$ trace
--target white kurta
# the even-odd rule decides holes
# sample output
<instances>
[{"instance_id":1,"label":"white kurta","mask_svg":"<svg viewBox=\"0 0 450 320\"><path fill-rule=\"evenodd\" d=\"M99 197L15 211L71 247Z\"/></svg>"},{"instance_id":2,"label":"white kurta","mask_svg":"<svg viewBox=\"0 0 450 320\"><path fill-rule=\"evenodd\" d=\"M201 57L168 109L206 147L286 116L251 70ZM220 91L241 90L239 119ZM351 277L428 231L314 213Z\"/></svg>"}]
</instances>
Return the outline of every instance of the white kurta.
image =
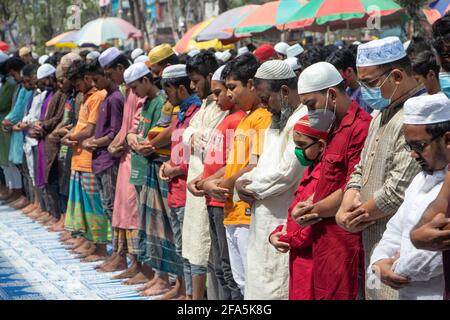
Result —
<instances>
[{"instance_id":1,"label":"white kurta","mask_svg":"<svg viewBox=\"0 0 450 320\"><path fill-rule=\"evenodd\" d=\"M209 231L209 223L205 197L195 197L187 190L187 194L183 225L182 240L183 246L182 256L187 259L193 264L203 266L208 266L211 241ZM216 127L224 118L229 113L220 110L215 101L206 99L203 103L200 109L191 120L189 126L183 134L183 144L190 145L192 135L202 134L195 143L197 147L194 153L190 156L187 180L188 182L194 179L198 176L203 173L203 157L213 132Z\"/></svg>"},{"instance_id":2,"label":"white kurta","mask_svg":"<svg viewBox=\"0 0 450 320\"><path fill-rule=\"evenodd\" d=\"M288 209L293 199L295 191L301 179L305 168L301 166L294 153L295 145L293 138L293 128L298 120L307 114L306 106L299 106L288 121L285 127L281 132L277 130L267 130L264 140L263 150L256 167L251 171L243 175L239 180L247 179L253 182L246 187L257 194L258 200L253 203L248 243L246 280L245 287L245 300L288 300L289 255L278 252L268 241L269 235L276 227L284 222L287 216Z\"/></svg>"},{"instance_id":3,"label":"white kurta","mask_svg":"<svg viewBox=\"0 0 450 320\"><path fill-rule=\"evenodd\" d=\"M410 232L420 220L424 212L430 203L435 200L441 188L447 170L436 171L432 176L421 172L415 177L405 193L405 199L395 215L390 219L382 238L375 248L371 257L370 265L367 272L372 275L371 267L377 261L395 256L396 252L400 252L400 258L393 264L393 271L398 274L409 277L412 281L409 285L399 290L399 299L404 300L427 300L434 299L443 300L444 282L441 252L436 252L416 249L410 239Z\"/></svg>"}]
</instances>

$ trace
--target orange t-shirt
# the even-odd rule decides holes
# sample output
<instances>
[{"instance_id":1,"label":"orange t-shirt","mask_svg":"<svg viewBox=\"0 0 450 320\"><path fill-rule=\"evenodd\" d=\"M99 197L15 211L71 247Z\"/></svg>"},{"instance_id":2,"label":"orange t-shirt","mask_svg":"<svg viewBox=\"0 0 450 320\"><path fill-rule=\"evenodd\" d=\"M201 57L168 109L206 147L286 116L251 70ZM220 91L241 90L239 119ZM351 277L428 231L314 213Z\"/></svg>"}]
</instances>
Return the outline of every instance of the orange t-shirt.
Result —
<instances>
[{"instance_id":1,"label":"orange t-shirt","mask_svg":"<svg viewBox=\"0 0 450 320\"><path fill-rule=\"evenodd\" d=\"M225 170L224 180L226 180L247 166L253 154L259 156L262 152L263 140L265 131L269 126L271 122L271 113L267 110L263 108L258 108L250 113L245 117L241 121L237 127L233 138L233 142ZM234 202L232 198L225 202L224 211L224 224L229 225L250 224L250 207L246 202L242 201Z\"/></svg>"},{"instance_id":2,"label":"orange t-shirt","mask_svg":"<svg viewBox=\"0 0 450 320\"><path fill-rule=\"evenodd\" d=\"M74 134L78 133L87 127L88 124L96 124L98 114L98 110L102 102L105 98L107 94L106 90L98 91L94 86L89 92L84 95L84 101L80 108L78 120L76 126L74 130ZM92 152L81 148L81 144L74 146L71 166L71 170L85 172L92 172Z\"/></svg>"}]
</instances>

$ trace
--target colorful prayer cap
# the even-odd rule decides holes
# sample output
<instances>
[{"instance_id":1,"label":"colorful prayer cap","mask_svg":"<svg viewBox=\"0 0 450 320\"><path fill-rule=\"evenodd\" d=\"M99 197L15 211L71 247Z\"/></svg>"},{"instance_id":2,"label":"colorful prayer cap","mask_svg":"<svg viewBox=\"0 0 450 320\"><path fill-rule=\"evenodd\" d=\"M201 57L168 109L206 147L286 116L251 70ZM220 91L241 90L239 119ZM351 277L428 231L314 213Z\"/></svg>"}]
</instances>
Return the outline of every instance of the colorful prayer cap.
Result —
<instances>
[{"instance_id":1,"label":"colorful prayer cap","mask_svg":"<svg viewBox=\"0 0 450 320\"><path fill-rule=\"evenodd\" d=\"M121 55L121 52L115 47L111 47L102 52L98 59L99 62L102 68L104 68L111 64L111 63Z\"/></svg>"},{"instance_id":2,"label":"colorful prayer cap","mask_svg":"<svg viewBox=\"0 0 450 320\"><path fill-rule=\"evenodd\" d=\"M262 63L267 61L276 55L276 52L272 45L268 44L263 44L257 48L254 52L254 54L258 59Z\"/></svg>"},{"instance_id":3,"label":"colorful prayer cap","mask_svg":"<svg viewBox=\"0 0 450 320\"><path fill-rule=\"evenodd\" d=\"M304 134L310 137L326 140L328 136L328 132L326 131L322 131L311 127L310 124L308 115L306 115L300 119L295 125L294 127L294 131L297 132Z\"/></svg>"},{"instance_id":4,"label":"colorful prayer cap","mask_svg":"<svg viewBox=\"0 0 450 320\"><path fill-rule=\"evenodd\" d=\"M295 44L291 46L286 50L287 57L296 57L302 53L304 52L304 48L299 44Z\"/></svg>"},{"instance_id":5,"label":"colorful prayer cap","mask_svg":"<svg viewBox=\"0 0 450 320\"><path fill-rule=\"evenodd\" d=\"M281 60L269 60L271 61L264 62L258 69L254 77L259 79L268 80L282 80L296 78L296 75L290 66L285 62Z\"/></svg>"},{"instance_id":6,"label":"colorful prayer cap","mask_svg":"<svg viewBox=\"0 0 450 320\"><path fill-rule=\"evenodd\" d=\"M31 50L27 47L22 47L19 51L19 56L22 57L31 53Z\"/></svg>"},{"instance_id":7,"label":"colorful prayer cap","mask_svg":"<svg viewBox=\"0 0 450 320\"><path fill-rule=\"evenodd\" d=\"M133 50L131 54L131 58L133 61L138 57L144 54L145 53L141 48L137 48Z\"/></svg>"},{"instance_id":8,"label":"colorful prayer cap","mask_svg":"<svg viewBox=\"0 0 450 320\"><path fill-rule=\"evenodd\" d=\"M298 62L298 58L294 57L290 57L284 60L285 64L286 63L295 71L299 70L301 67L301 66Z\"/></svg>"},{"instance_id":9,"label":"colorful prayer cap","mask_svg":"<svg viewBox=\"0 0 450 320\"><path fill-rule=\"evenodd\" d=\"M225 65L222 66L216 70L212 77L212 81L217 81L224 82L224 79L222 77L222 73L225 67Z\"/></svg>"},{"instance_id":10,"label":"colorful prayer cap","mask_svg":"<svg viewBox=\"0 0 450 320\"><path fill-rule=\"evenodd\" d=\"M287 55L287 49L290 47L289 44L288 44L284 42L278 42L274 47L275 51L280 54Z\"/></svg>"},{"instance_id":11,"label":"colorful prayer cap","mask_svg":"<svg viewBox=\"0 0 450 320\"><path fill-rule=\"evenodd\" d=\"M150 73L150 71L144 62L138 62L133 64L126 69L124 73L124 80L127 85L141 78Z\"/></svg>"},{"instance_id":12,"label":"colorful prayer cap","mask_svg":"<svg viewBox=\"0 0 450 320\"><path fill-rule=\"evenodd\" d=\"M374 40L364 44L358 45L356 67L364 67L380 65L392 62L397 61L403 58L407 55L402 43L398 37L389 37L377 40Z\"/></svg>"},{"instance_id":13,"label":"colorful prayer cap","mask_svg":"<svg viewBox=\"0 0 450 320\"><path fill-rule=\"evenodd\" d=\"M165 68L162 74L162 79L172 79L177 78L188 77L186 70L186 65L182 64L175 64L177 65L172 65Z\"/></svg>"},{"instance_id":14,"label":"colorful prayer cap","mask_svg":"<svg viewBox=\"0 0 450 320\"><path fill-rule=\"evenodd\" d=\"M440 123L450 121L450 99L443 93L441 92L433 95L424 95L411 98L406 101L404 105L404 124L421 125Z\"/></svg>"},{"instance_id":15,"label":"colorful prayer cap","mask_svg":"<svg viewBox=\"0 0 450 320\"><path fill-rule=\"evenodd\" d=\"M55 67L50 64L46 63L44 64L38 68L37 73L37 80L40 80L55 74L56 70Z\"/></svg>"},{"instance_id":16,"label":"colorful prayer cap","mask_svg":"<svg viewBox=\"0 0 450 320\"><path fill-rule=\"evenodd\" d=\"M155 47L148 53L149 61L147 62L147 66L149 67L166 59L175 54L174 50L172 48L169 44L162 44L160 45Z\"/></svg>"},{"instance_id":17,"label":"colorful prayer cap","mask_svg":"<svg viewBox=\"0 0 450 320\"><path fill-rule=\"evenodd\" d=\"M337 85L343 81L342 77L338 70L331 64L327 62L318 62L306 68L300 75L298 81L298 93L303 94L320 91Z\"/></svg>"}]
</instances>

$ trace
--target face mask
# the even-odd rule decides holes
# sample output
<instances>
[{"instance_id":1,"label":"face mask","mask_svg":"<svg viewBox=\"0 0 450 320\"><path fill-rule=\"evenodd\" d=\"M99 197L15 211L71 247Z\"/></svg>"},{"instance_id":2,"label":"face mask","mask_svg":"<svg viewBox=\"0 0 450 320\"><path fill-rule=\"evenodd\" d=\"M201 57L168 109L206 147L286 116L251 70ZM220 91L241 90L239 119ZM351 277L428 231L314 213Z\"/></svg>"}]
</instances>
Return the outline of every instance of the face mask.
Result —
<instances>
[{"instance_id":1,"label":"face mask","mask_svg":"<svg viewBox=\"0 0 450 320\"><path fill-rule=\"evenodd\" d=\"M327 92L326 104L324 109L319 109L308 111L308 115L309 121L311 127L321 131L325 131L329 132L336 118L335 113L336 109L336 105L334 105L334 111L328 110L328 102L329 92Z\"/></svg>"},{"instance_id":2,"label":"face mask","mask_svg":"<svg viewBox=\"0 0 450 320\"><path fill-rule=\"evenodd\" d=\"M365 86L361 86L361 90L362 98L372 109L379 110L381 111L387 108L391 103L392 96L394 95L398 87L398 85L392 94L390 99L386 99L382 96L381 89L381 88L385 83L390 76L392 71L379 87L372 88L368 88Z\"/></svg>"},{"instance_id":3,"label":"face mask","mask_svg":"<svg viewBox=\"0 0 450 320\"><path fill-rule=\"evenodd\" d=\"M289 105L287 97L283 97L280 92L281 108L281 112L272 114L272 119L271 128L274 129L283 130L286 125L287 122L293 113L293 110Z\"/></svg>"},{"instance_id":4,"label":"face mask","mask_svg":"<svg viewBox=\"0 0 450 320\"><path fill-rule=\"evenodd\" d=\"M440 72L439 75L439 80L442 93L443 91L450 99L450 72Z\"/></svg>"},{"instance_id":5,"label":"face mask","mask_svg":"<svg viewBox=\"0 0 450 320\"><path fill-rule=\"evenodd\" d=\"M297 158L302 166L307 167L311 166L314 162L314 160L311 160L307 158L303 149L299 148L295 148L295 154Z\"/></svg>"}]
</instances>

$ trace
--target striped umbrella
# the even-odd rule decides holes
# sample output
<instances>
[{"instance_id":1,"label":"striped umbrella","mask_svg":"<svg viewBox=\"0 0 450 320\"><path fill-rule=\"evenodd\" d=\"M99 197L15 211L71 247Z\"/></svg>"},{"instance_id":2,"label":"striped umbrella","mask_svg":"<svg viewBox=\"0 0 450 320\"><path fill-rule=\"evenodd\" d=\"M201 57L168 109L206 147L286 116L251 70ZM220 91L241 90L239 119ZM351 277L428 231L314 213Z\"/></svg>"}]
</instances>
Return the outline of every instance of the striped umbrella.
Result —
<instances>
[{"instance_id":1,"label":"striped umbrella","mask_svg":"<svg viewBox=\"0 0 450 320\"><path fill-rule=\"evenodd\" d=\"M45 46L50 47L50 46L54 46L58 48L76 48L77 46L74 42L76 39L77 34L77 30L73 30L71 31L65 32L56 36L50 40L45 43Z\"/></svg>"},{"instance_id":2,"label":"striped umbrella","mask_svg":"<svg viewBox=\"0 0 450 320\"><path fill-rule=\"evenodd\" d=\"M140 31L128 22L122 19L114 17L103 17L89 22L80 29L77 35L76 43L80 46L87 43L96 45L98 46L105 43L109 40L114 39L120 39L125 40L131 38L138 38L142 36L141 31Z\"/></svg>"},{"instance_id":3,"label":"striped umbrella","mask_svg":"<svg viewBox=\"0 0 450 320\"><path fill-rule=\"evenodd\" d=\"M435 0L437 1L432 1L423 11L429 23L432 24L450 10L450 0Z\"/></svg>"},{"instance_id":4,"label":"striped umbrella","mask_svg":"<svg viewBox=\"0 0 450 320\"><path fill-rule=\"evenodd\" d=\"M196 36L196 41L206 41L215 39L224 40L231 42L234 36L233 33L234 28L243 20L247 17L260 6L258 5L246 5L229 10L221 14L216 18Z\"/></svg>"},{"instance_id":5,"label":"striped umbrella","mask_svg":"<svg viewBox=\"0 0 450 320\"><path fill-rule=\"evenodd\" d=\"M281 0L279 1L274 1L263 4L255 10L235 27L235 34L239 35L240 34L257 33L266 31L274 27L283 28L283 26L288 20L292 13L303 7L302 1L298 0Z\"/></svg>"},{"instance_id":6,"label":"striped umbrella","mask_svg":"<svg viewBox=\"0 0 450 320\"><path fill-rule=\"evenodd\" d=\"M326 26L337 28L345 28L351 26L363 26L367 23L367 19L372 16L378 15L382 18L398 13L403 13L402 7L392 0L348 0L344 1L338 0L311 0L310 2L295 12L287 19L288 21L285 26L288 29L315 27ZM399 16L397 16L392 21L398 20Z\"/></svg>"}]
</instances>

